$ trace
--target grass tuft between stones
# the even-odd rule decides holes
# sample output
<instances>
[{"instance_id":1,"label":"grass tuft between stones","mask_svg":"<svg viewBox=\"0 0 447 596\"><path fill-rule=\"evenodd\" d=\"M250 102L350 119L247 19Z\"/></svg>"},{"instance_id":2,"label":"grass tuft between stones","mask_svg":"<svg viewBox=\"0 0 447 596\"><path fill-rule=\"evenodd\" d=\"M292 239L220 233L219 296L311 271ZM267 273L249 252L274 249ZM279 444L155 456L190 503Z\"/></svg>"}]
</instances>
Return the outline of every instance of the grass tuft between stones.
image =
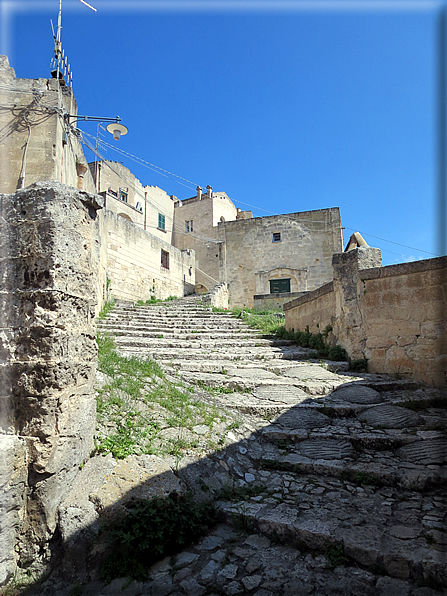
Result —
<instances>
[{"instance_id":1,"label":"grass tuft between stones","mask_svg":"<svg viewBox=\"0 0 447 596\"><path fill-rule=\"evenodd\" d=\"M98 368L106 376L105 383L97 392L97 413L98 427L95 439L96 451L100 453L111 453L118 460L134 454L172 455L179 458L188 449L197 447L200 440L192 431L195 425L204 425L213 430L213 425L227 420L225 413L212 404L201 401L195 397L191 389L167 379L162 369L155 361L145 358L125 357L118 354L112 337L100 333L97 338L98 346ZM168 437L161 438L163 429L172 429Z\"/></svg>"},{"instance_id":2,"label":"grass tuft between stones","mask_svg":"<svg viewBox=\"0 0 447 596\"><path fill-rule=\"evenodd\" d=\"M164 499L157 497L149 500L137 502L128 515L108 528L112 544L111 552L102 567L102 577L107 583L118 577L131 577L139 581L146 581L148 568L157 561L167 556L176 554L208 532L218 522L218 513L212 501L196 502L191 495L182 496L173 493Z\"/></svg>"}]
</instances>

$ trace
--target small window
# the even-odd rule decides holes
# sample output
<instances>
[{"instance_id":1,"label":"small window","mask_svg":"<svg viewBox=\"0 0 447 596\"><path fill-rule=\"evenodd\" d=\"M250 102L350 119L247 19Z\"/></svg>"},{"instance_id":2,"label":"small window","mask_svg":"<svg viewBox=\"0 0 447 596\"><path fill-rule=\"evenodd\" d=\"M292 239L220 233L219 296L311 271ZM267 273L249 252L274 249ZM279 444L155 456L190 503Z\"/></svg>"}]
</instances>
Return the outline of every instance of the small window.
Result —
<instances>
[{"instance_id":1,"label":"small window","mask_svg":"<svg viewBox=\"0 0 447 596\"><path fill-rule=\"evenodd\" d=\"M272 243L281 242L281 233L279 232L277 232L272 234Z\"/></svg>"},{"instance_id":2,"label":"small window","mask_svg":"<svg viewBox=\"0 0 447 596\"><path fill-rule=\"evenodd\" d=\"M165 230L165 217L164 215L159 213L158 216L158 228L162 230Z\"/></svg>"},{"instance_id":3,"label":"small window","mask_svg":"<svg viewBox=\"0 0 447 596\"><path fill-rule=\"evenodd\" d=\"M166 269L169 269L169 252L162 250L161 251L161 266Z\"/></svg>"},{"instance_id":4,"label":"small window","mask_svg":"<svg viewBox=\"0 0 447 596\"><path fill-rule=\"evenodd\" d=\"M188 220L190 221L185 221L185 233L188 233L193 232L193 220Z\"/></svg>"},{"instance_id":5,"label":"small window","mask_svg":"<svg viewBox=\"0 0 447 596\"><path fill-rule=\"evenodd\" d=\"M120 200L121 200L126 203L128 202L128 194L125 190L121 189L119 191L119 196Z\"/></svg>"}]
</instances>

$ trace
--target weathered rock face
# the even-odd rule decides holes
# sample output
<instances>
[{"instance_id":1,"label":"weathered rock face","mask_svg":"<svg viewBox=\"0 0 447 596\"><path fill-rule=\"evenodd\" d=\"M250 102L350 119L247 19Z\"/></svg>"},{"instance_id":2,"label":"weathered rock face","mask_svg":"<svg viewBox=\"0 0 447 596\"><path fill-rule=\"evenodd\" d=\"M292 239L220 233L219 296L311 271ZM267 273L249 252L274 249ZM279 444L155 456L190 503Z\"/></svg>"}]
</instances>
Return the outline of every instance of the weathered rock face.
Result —
<instances>
[{"instance_id":1,"label":"weathered rock face","mask_svg":"<svg viewBox=\"0 0 447 596\"><path fill-rule=\"evenodd\" d=\"M49 543L56 529L56 511L70 484L93 447L93 432L95 424L95 400L93 387L96 364L96 333L94 317L99 251L97 211L101 207L100 198L61 184L47 182L34 184L11 195L0 195L0 313L2 330L0 341L1 432L8 437L11 454L2 458L2 482L12 495L19 477L26 495L13 522L8 523L8 544L15 544L15 555L1 572L0 583L11 573L17 558L24 567L31 565L39 569L50 559ZM18 499L13 498L16 511Z\"/></svg>"}]
</instances>

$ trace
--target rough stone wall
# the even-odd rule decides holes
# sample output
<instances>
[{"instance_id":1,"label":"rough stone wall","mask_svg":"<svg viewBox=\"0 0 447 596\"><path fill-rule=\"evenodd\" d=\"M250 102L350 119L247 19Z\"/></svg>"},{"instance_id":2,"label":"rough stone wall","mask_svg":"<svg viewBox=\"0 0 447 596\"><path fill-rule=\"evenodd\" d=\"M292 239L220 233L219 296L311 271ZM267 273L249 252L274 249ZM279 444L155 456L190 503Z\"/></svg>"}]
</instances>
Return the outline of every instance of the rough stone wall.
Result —
<instances>
[{"instance_id":1,"label":"rough stone wall","mask_svg":"<svg viewBox=\"0 0 447 596\"><path fill-rule=\"evenodd\" d=\"M107 246L107 254L102 256L107 261L102 263L109 281L109 297L125 300L148 300L153 294L158 298L165 298L171 295L181 296L193 292L195 283L194 252L175 248L170 244L143 230L126 220L109 211L105 211L102 215L103 221L101 227L102 231L101 244ZM164 268L161 263L161 249L169 253L169 269Z\"/></svg>"},{"instance_id":2,"label":"rough stone wall","mask_svg":"<svg viewBox=\"0 0 447 596\"><path fill-rule=\"evenodd\" d=\"M228 289L225 283L221 283L216 286L210 290L207 294L205 294L202 300L202 304L207 304L213 307L228 309Z\"/></svg>"},{"instance_id":3,"label":"rough stone wall","mask_svg":"<svg viewBox=\"0 0 447 596\"><path fill-rule=\"evenodd\" d=\"M200 201L196 199L189 199L176 204L174 210L174 238L173 242L174 246L180 249L191 249L195 251L195 266L212 279L203 278L202 282L207 291L219 282L219 257L218 228L213 226L213 200L204 196ZM193 220L193 233L185 233L185 221L190 221Z\"/></svg>"},{"instance_id":4,"label":"rough stone wall","mask_svg":"<svg viewBox=\"0 0 447 596\"><path fill-rule=\"evenodd\" d=\"M0 510L2 546L6 544L7 562L1 561L1 582L11 575L16 561L20 560L21 566L41 571L51 557L51 544L56 528L57 507L92 448L96 416L96 404L93 390L97 355L95 320L94 321L99 258L98 209L102 206L97 202L99 197L56 183L42 182L9 195L0 195L0 256L1 274L0 307L2 331L0 337L1 438L2 448L0 483L7 500Z\"/></svg>"},{"instance_id":5,"label":"rough stone wall","mask_svg":"<svg viewBox=\"0 0 447 596\"><path fill-rule=\"evenodd\" d=\"M288 293L284 293L261 295L254 295L254 306L255 310L263 310L280 309L285 303L289 302L293 299L297 298L303 295L307 295L307 292L292 292Z\"/></svg>"},{"instance_id":6,"label":"rough stone wall","mask_svg":"<svg viewBox=\"0 0 447 596\"><path fill-rule=\"evenodd\" d=\"M362 288L360 287L361 271L370 268L380 267L382 262L380 249L365 246L346 252L334 255L333 261L335 304L335 316L333 330L334 335L338 338L339 343L345 348L352 359L364 359L367 338L362 311Z\"/></svg>"},{"instance_id":7,"label":"rough stone wall","mask_svg":"<svg viewBox=\"0 0 447 596\"><path fill-rule=\"evenodd\" d=\"M283 277L291 278L291 292L297 292L313 290L332 279L332 257L334 253L341 252L343 244L341 230L341 222L338 208L327 209L229 222L219 224L219 238L225 245L221 250L220 267L220 280L228 282L230 295L230 306L254 307L254 295L270 293L270 279L277 279L281 277L281 270L287 270ZM281 242L272 242L272 235L277 232L281 233ZM263 292L260 283L261 279L264 284Z\"/></svg>"},{"instance_id":8,"label":"rough stone wall","mask_svg":"<svg viewBox=\"0 0 447 596\"><path fill-rule=\"evenodd\" d=\"M409 376L432 385L442 387L446 386L447 354L447 331L446 316L447 294L447 257L383 267L377 266L381 261L380 250L368 247L362 247L342 254L334 255L334 282L284 305L287 329L304 330L307 324L312 332L322 331L328 324L333 327L333 340L346 349L351 359L368 359L368 371Z\"/></svg>"},{"instance_id":9,"label":"rough stone wall","mask_svg":"<svg viewBox=\"0 0 447 596\"><path fill-rule=\"evenodd\" d=\"M369 370L410 376L440 387L447 385L447 325L446 321L447 303L447 257L360 271L358 289L363 325L366 337L366 341L364 353L369 362Z\"/></svg>"},{"instance_id":10,"label":"rough stone wall","mask_svg":"<svg viewBox=\"0 0 447 596\"><path fill-rule=\"evenodd\" d=\"M14 70L10 67L7 56L0 56L0 96L2 107L0 115L0 192L12 193L21 186L21 174L23 168L25 172L24 186L28 186L35 182L44 180L62 182L76 188L81 181L84 189L94 193L94 183L89 171L79 180L76 164L86 162L79 139L72 133L63 138L63 133L69 129L65 126L63 114L77 114L77 106L71 88L62 85L55 79L24 79L16 78Z\"/></svg>"}]
</instances>

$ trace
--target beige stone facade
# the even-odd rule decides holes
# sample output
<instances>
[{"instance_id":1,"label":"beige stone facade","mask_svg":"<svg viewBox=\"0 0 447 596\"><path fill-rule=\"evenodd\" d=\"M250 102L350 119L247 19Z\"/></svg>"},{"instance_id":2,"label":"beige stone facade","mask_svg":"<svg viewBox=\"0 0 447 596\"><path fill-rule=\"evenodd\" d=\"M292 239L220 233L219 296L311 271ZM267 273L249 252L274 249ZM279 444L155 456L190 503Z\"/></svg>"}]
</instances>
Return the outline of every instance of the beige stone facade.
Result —
<instances>
[{"instance_id":1,"label":"beige stone facade","mask_svg":"<svg viewBox=\"0 0 447 596\"><path fill-rule=\"evenodd\" d=\"M198 271L197 282L198 280L197 291L202 292L208 290L219 282L219 258L221 258L221 244L218 237L218 226L220 222L235 220L239 212L225 192L213 192L209 186L206 194L202 194L200 187L196 196L176 203L174 211L175 230L174 231L173 242L175 246L181 249L189 248L195 250L196 260L196 267Z\"/></svg>"},{"instance_id":2,"label":"beige stone facade","mask_svg":"<svg viewBox=\"0 0 447 596\"><path fill-rule=\"evenodd\" d=\"M0 93L2 108L0 115L0 192L11 193L17 189L26 187L37 181L50 181L61 182L70 186L94 192L95 188L78 138L71 125L74 119L67 119L66 114L77 115L77 105L71 89L63 81L54 79L17 79L14 70L10 67L7 56L0 56Z\"/></svg>"},{"instance_id":3,"label":"beige stone facade","mask_svg":"<svg viewBox=\"0 0 447 596\"><path fill-rule=\"evenodd\" d=\"M90 163L89 167L98 192L105 198L107 209L135 224L171 245L173 240L174 208L175 197L169 195L163 190L156 186L144 186L127 167L118 162L104 160Z\"/></svg>"},{"instance_id":4,"label":"beige stone facade","mask_svg":"<svg viewBox=\"0 0 447 596\"><path fill-rule=\"evenodd\" d=\"M279 292L305 292L313 290L332 279L332 257L334 253L341 252L343 245L340 214L338 208L333 208L282 215L219 223L219 237L222 247L219 261L221 281L225 281L229 284L230 306L254 307L254 296L272 294L279 288Z\"/></svg>"},{"instance_id":5,"label":"beige stone facade","mask_svg":"<svg viewBox=\"0 0 447 596\"><path fill-rule=\"evenodd\" d=\"M102 219L101 234L101 245L106 246L106 254L102 255L103 259L102 265L106 272L104 297L133 301L138 300L146 300L153 296L160 298L166 298L171 295L180 296L194 292L195 283L194 250L179 250L163 240L133 224L124 218L106 209L101 215Z\"/></svg>"},{"instance_id":6,"label":"beige stone facade","mask_svg":"<svg viewBox=\"0 0 447 596\"><path fill-rule=\"evenodd\" d=\"M332 339L345 348L352 359L368 359L368 371L400 375L421 380L435 386L446 387L447 353L447 329L446 318L447 284L447 256L410 263L381 267L380 250L364 247L334 256L334 281L309 294L296 299L284 305L287 329L303 330L308 326L311 332L316 333L323 331L327 325L332 326ZM361 258L369 253L374 257L368 260Z\"/></svg>"}]
</instances>

